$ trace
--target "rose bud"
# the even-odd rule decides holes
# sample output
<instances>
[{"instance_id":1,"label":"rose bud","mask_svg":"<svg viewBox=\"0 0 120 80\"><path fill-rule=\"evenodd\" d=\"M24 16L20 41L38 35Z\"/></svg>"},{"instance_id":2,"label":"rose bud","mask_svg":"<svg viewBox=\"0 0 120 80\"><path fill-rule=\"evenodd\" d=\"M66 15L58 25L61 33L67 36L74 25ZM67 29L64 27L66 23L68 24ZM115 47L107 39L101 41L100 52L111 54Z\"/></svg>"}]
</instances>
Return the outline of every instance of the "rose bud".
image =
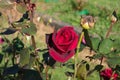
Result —
<instances>
[{"instance_id":1,"label":"rose bud","mask_svg":"<svg viewBox=\"0 0 120 80\"><path fill-rule=\"evenodd\" d=\"M48 47L50 56L55 60L59 62L65 62L71 58L75 53L75 50L77 46L78 42L78 34L74 31L73 27L67 26L65 26L63 27L57 31L53 33L46 36L46 40Z\"/></svg>"},{"instance_id":2,"label":"rose bud","mask_svg":"<svg viewBox=\"0 0 120 80\"><path fill-rule=\"evenodd\" d=\"M112 23L113 23L117 22L118 18L117 17L116 11L114 11L111 17L111 19Z\"/></svg>"},{"instance_id":3,"label":"rose bud","mask_svg":"<svg viewBox=\"0 0 120 80\"><path fill-rule=\"evenodd\" d=\"M106 69L100 72L100 74L103 78L105 80L110 80L111 76L112 78L112 80L117 80L118 74L114 73L113 75L113 72L111 68L107 68L109 69Z\"/></svg>"},{"instance_id":4,"label":"rose bud","mask_svg":"<svg viewBox=\"0 0 120 80\"><path fill-rule=\"evenodd\" d=\"M80 23L84 30L85 29L89 29L94 27L95 21L93 17L91 16L83 16L81 19L81 23Z\"/></svg>"}]
</instances>

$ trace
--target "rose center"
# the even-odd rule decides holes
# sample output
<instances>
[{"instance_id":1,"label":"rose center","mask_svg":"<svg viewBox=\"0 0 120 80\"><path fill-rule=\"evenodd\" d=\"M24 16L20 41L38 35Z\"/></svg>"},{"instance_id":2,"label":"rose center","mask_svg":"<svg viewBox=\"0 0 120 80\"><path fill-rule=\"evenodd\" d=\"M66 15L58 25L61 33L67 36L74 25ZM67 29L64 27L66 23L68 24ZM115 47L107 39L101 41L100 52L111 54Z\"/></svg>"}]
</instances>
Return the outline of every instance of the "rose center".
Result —
<instances>
[{"instance_id":1,"label":"rose center","mask_svg":"<svg viewBox=\"0 0 120 80\"><path fill-rule=\"evenodd\" d=\"M64 34L63 32L59 38L58 43L58 44L62 44L67 43L70 41L71 37L69 33L68 32L64 32Z\"/></svg>"}]
</instances>

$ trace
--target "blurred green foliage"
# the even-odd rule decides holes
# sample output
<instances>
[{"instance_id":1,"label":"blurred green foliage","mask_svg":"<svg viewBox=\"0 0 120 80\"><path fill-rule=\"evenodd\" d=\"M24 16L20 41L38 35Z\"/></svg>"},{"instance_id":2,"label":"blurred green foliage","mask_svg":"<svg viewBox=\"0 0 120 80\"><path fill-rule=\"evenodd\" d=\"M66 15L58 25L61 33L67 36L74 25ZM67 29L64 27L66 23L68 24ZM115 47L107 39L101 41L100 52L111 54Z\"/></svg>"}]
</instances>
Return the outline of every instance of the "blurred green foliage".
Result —
<instances>
[{"instance_id":1,"label":"blurred green foliage","mask_svg":"<svg viewBox=\"0 0 120 80\"><path fill-rule=\"evenodd\" d=\"M120 14L119 3L118 5L119 1L119 0L114 1L108 0L104 1L106 0L84 0L84 5L81 5L82 9L80 10L74 9L74 4L78 4L76 2L76 0L60 0L57 2L53 2L47 3L46 4L44 0L39 0L40 4L41 5L37 7L37 11L51 16L58 20L63 20L61 21L66 22L76 27L80 27L80 17L82 16L84 16L77 13L83 10L87 10L89 14L89 15L93 15L94 16L96 21L95 28L89 31L91 35L92 34L96 34L100 37L104 38L107 30L108 30L108 29L110 25L110 16L111 16L113 11L116 10L119 20L120 18ZM116 34L120 34L118 31L119 31L120 22L118 19L118 22L114 25L113 34L110 36L115 39L119 37L115 37L119 35ZM43 6L45 7L42 7Z\"/></svg>"}]
</instances>

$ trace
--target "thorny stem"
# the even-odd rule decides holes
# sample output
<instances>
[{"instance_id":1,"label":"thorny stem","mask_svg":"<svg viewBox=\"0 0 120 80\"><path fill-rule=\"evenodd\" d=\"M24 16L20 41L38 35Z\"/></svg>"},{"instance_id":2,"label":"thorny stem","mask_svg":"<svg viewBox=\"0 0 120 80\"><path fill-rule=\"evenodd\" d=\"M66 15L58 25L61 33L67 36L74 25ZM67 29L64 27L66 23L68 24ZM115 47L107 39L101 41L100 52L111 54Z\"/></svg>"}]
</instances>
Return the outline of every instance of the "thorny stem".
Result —
<instances>
[{"instance_id":1,"label":"thorny stem","mask_svg":"<svg viewBox=\"0 0 120 80\"><path fill-rule=\"evenodd\" d=\"M79 39L79 42L78 42L76 54L74 60L74 68L75 68L74 72L74 76L73 80L75 80L77 73L77 68L78 66L77 65L78 61L77 63L78 55L79 51L82 39L84 35L84 31L83 30Z\"/></svg>"}]
</instances>

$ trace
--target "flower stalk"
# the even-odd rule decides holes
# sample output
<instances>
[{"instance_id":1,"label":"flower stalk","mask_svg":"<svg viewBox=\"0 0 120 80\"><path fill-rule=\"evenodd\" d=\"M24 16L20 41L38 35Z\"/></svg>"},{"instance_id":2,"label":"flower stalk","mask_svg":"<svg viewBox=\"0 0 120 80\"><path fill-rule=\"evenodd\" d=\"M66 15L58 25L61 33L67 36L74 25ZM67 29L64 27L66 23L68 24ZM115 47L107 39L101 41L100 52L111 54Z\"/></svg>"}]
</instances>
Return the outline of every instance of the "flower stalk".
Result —
<instances>
[{"instance_id":1,"label":"flower stalk","mask_svg":"<svg viewBox=\"0 0 120 80\"><path fill-rule=\"evenodd\" d=\"M110 34L110 33L112 30L113 24L114 26L114 22L111 22L111 24L106 34L106 38L108 38Z\"/></svg>"},{"instance_id":2,"label":"flower stalk","mask_svg":"<svg viewBox=\"0 0 120 80\"><path fill-rule=\"evenodd\" d=\"M113 25L118 21L118 17L117 16L116 11L113 11L111 18L111 23L109 28L106 34L106 38L108 38L110 34L110 33L112 30Z\"/></svg>"},{"instance_id":3,"label":"flower stalk","mask_svg":"<svg viewBox=\"0 0 120 80\"><path fill-rule=\"evenodd\" d=\"M38 54L36 50L36 44L34 35L31 35L32 46L33 46L35 51L34 52L35 58L37 63L36 66L38 68L36 68L39 73L40 77L41 75L41 74L38 63L39 63L39 61L37 57ZM31 9L28 9L30 17L30 22L33 22L34 15L34 11L35 3L34 5L29 2L28 4L29 6L27 7Z\"/></svg>"},{"instance_id":4,"label":"flower stalk","mask_svg":"<svg viewBox=\"0 0 120 80\"><path fill-rule=\"evenodd\" d=\"M77 47L76 54L74 60L74 68L75 66L74 73L74 79L72 80L75 80L77 73L77 69L79 66L78 64L77 66L78 62L78 55L81 43L84 36L84 34L88 33L86 31L89 29L93 28L95 23L95 21L93 17L91 16L85 16L81 18L81 20L80 24L83 29L80 37L79 40Z\"/></svg>"},{"instance_id":5,"label":"flower stalk","mask_svg":"<svg viewBox=\"0 0 120 80\"><path fill-rule=\"evenodd\" d=\"M78 55L80 47L82 40L82 39L84 35L84 31L83 30L79 39L79 42L78 43L76 52L74 60L74 69L75 67L74 72L74 80L75 80L77 74L77 70L78 66L77 67L78 59Z\"/></svg>"}]
</instances>

